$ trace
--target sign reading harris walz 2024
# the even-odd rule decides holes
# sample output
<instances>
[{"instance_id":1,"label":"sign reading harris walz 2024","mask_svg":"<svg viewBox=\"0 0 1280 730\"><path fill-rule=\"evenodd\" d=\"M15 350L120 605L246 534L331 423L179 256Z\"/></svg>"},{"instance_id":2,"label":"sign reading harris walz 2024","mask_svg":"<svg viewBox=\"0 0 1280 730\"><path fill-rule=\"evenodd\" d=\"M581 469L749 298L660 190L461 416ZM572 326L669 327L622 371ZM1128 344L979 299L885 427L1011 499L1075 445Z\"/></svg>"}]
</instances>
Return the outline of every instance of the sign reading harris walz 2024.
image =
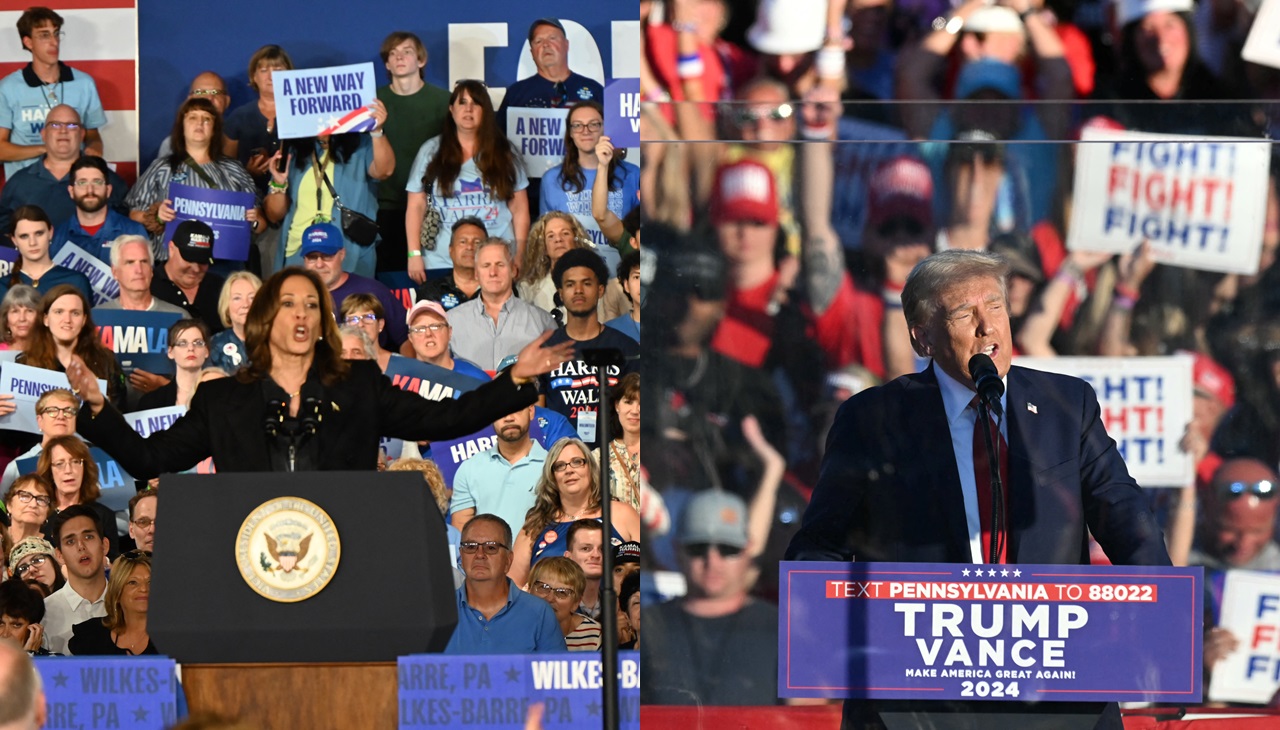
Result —
<instances>
[{"instance_id":1,"label":"sign reading harris walz 2024","mask_svg":"<svg viewBox=\"0 0 1280 730\"><path fill-rule=\"evenodd\" d=\"M598 653L567 653L559 654L452 656L436 654L403 656L398 659L399 728L424 727L463 727L473 730L524 729L529 706L536 701L544 704L543 726L550 728L589 728L602 726L602 663ZM640 674L639 652L622 650L618 655L619 723L624 730L640 730L639 700Z\"/></svg>"},{"instance_id":2,"label":"sign reading harris walz 2024","mask_svg":"<svg viewBox=\"0 0 1280 730\"><path fill-rule=\"evenodd\" d=\"M1203 569L1126 566L998 565L889 563L782 562L779 643L779 693L780 697L945 700L1201 702Z\"/></svg>"}]
</instances>

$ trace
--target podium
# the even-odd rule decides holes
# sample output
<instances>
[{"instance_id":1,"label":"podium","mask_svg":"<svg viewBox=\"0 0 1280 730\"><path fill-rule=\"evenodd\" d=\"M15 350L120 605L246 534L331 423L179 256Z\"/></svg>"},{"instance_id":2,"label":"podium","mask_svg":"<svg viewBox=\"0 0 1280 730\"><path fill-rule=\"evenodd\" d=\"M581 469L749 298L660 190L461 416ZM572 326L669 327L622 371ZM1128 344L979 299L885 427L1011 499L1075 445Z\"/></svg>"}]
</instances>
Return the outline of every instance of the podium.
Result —
<instances>
[{"instance_id":1,"label":"podium","mask_svg":"<svg viewBox=\"0 0 1280 730\"><path fill-rule=\"evenodd\" d=\"M183 680L192 712L207 711L243 717L265 727L394 727L396 716L396 658L404 654L443 651L457 623L456 599L444 521L420 475L415 472L311 472L303 473L235 473L166 476L161 486L148 629L156 647L182 664ZM244 548L255 524L288 523L288 517L259 519L264 504L283 498L310 503L329 516L336 539L307 522L293 532L278 527L268 550ZM307 596L267 597L276 592L250 586L258 572L314 571L303 576L314 577L326 567L318 562L324 546L337 555L327 584ZM312 537L300 547L300 532Z\"/></svg>"}]
</instances>

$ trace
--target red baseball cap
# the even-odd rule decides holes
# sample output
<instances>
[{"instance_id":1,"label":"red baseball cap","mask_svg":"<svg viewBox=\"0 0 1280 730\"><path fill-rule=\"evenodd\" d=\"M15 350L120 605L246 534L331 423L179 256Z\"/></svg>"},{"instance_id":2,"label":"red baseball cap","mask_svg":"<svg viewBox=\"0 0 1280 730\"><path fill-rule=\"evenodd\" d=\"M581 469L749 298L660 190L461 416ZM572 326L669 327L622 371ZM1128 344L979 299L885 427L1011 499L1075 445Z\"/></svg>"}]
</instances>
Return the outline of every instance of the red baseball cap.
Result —
<instances>
[{"instance_id":1,"label":"red baseball cap","mask_svg":"<svg viewBox=\"0 0 1280 730\"><path fill-rule=\"evenodd\" d=\"M1235 389L1234 380L1230 373L1222 366L1205 354L1197 352L1190 353L1194 359L1193 370L1194 390L1204 391L1222 403L1226 408L1230 408L1234 405L1235 397Z\"/></svg>"},{"instance_id":2,"label":"red baseball cap","mask_svg":"<svg viewBox=\"0 0 1280 730\"><path fill-rule=\"evenodd\" d=\"M882 163L868 180L868 223L874 228L893 218L903 216L919 220L926 229L932 227L932 198L934 189L931 173L927 165L917 159L907 156L897 156Z\"/></svg>"},{"instance_id":3,"label":"red baseball cap","mask_svg":"<svg viewBox=\"0 0 1280 730\"><path fill-rule=\"evenodd\" d=\"M722 165L717 171L711 202L711 213L714 224L744 220L756 220L775 225L779 218L779 208L774 176L768 167L752 160L743 160L738 162Z\"/></svg>"}]
</instances>

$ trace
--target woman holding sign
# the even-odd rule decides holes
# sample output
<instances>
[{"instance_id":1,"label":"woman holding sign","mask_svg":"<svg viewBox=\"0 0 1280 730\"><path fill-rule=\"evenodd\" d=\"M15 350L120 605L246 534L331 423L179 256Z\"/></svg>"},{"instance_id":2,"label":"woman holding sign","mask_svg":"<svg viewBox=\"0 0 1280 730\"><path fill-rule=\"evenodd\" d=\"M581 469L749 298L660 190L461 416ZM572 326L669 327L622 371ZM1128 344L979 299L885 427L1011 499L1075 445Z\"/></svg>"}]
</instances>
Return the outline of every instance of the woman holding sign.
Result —
<instances>
[{"instance_id":1,"label":"woman holding sign","mask_svg":"<svg viewBox=\"0 0 1280 730\"><path fill-rule=\"evenodd\" d=\"M548 331L521 350L518 361L493 380L454 400L432 401L394 387L373 362L342 360L340 337L328 292L314 272L288 267L267 280L251 305L246 331L250 363L233 377L205 383L196 392L188 412L166 429L142 438L116 409L107 405L88 366L76 361L69 370L70 383L85 401L77 421L77 430L114 457L136 478L148 479L159 474L181 472L212 455L219 472L256 471L371 470L377 467L381 435L412 441L449 440L477 432L504 415L533 403L537 397L535 379L572 359L572 343L544 347Z\"/></svg>"},{"instance_id":2,"label":"woman holding sign","mask_svg":"<svg viewBox=\"0 0 1280 730\"><path fill-rule=\"evenodd\" d=\"M426 270L452 268L449 250L452 223L465 216L475 216L484 220L489 236L516 242L515 262L523 259L530 222L527 194L528 180L520 154L511 144L498 124L487 87L479 80L462 80L453 88L442 134L426 141L416 155L407 182L406 234L408 249L408 274L417 283L425 282ZM437 235L432 239L421 241L425 217L430 211L439 222Z\"/></svg>"},{"instance_id":3,"label":"woman holding sign","mask_svg":"<svg viewBox=\"0 0 1280 730\"><path fill-rule=\"evenodd\" d=\"M68 284L77 288L89 299L92 295L89 280L83 273L55 264L49 255L53 227L46 213L38 206L24 205L15 210L11 217L9 235L12 245L19 253L19 258L14 264L10 276L4 280L0 291L7 292L9 288L21 284L31 286L42 295L59 285Z\"/></svg>"},{"instance_id":4,"label":"woman holding sign","mask_svg":"<svg viewBox=\"0 0 1280 730\"><path fill-rule=\"evenodd\" d=\"M253 181L241 163L225 153L221 114L211 101L202 97L188 99L179 107L171 133L172 152L169 156L157 158L142 175L126 197L130 218L142 224L151 235L153 253L159 262L168 256L163 234L167 224L177 217L169 192L171 183L207 189L251 193L258 199ZM255 233L265 226L263 211L256 205L245 211L245 219ZM243 262L231 262L232 268L243 268ZM250 245L251 258L255 249ZM283 209L277 212L282 217Z\"/></svg>"},{"instance_id":5,"label":"woman holding sign","mask_svg":"<svg viewBox=\"0 0 1280 730\"><path fill-rule=\"evenodd\" d=\"M125 376L113 352L101 343L91 316L89 298L76 287L62 283L49 291L42 300L40 314L27 349L16 358L18 363L63 373L72 361L85 363L94 377L106 380L110 399L123 408L126 394Z\"/></svg>"}]
</instances>

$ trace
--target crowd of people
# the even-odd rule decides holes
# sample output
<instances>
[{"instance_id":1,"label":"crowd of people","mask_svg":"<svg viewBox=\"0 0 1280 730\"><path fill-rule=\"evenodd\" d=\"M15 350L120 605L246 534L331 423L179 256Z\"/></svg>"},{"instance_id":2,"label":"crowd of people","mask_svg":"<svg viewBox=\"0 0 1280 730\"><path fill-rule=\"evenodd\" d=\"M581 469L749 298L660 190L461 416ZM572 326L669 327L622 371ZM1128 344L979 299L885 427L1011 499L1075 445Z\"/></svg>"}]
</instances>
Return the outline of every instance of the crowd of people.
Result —
<instances>
[{"instance_id":1,"label":"crowd of people","mask_svg":"<svg viewBox=\"0 0 1280 730\"><path fill-rule=\"evenodd\" d=\"M188 470L343 469L420 471L448 529L460 621L446 651L462 654L600 650L606 643L638 648L641 512L647 505L639 467L639 167L616 153L603 128L603 87L569 68L565 25L555 17L536 20L527 31L535 73L510 82L500 109L480 81L460 81L450 91L425 82L426 48L413 32L393 31L379 48L388 81L369 105L371 131L301 139L280 139L272 72L295 68L287 49L265 44L247 60L254 99L232 110L224 77L214 69L196 75L154 160L131 185L110 169L99 130L106 122L91 76L60 61L63 18L46 7L23 11L16 27L32 63L0 82L0 158L6 165L0 217L14 264L0 285L0 345L5 361L67 374L67 387L45 391L33 407L37 433L0 430L0 463L4 463L0 636L36 655L161 654L146 630L151 568L165 475ZM299 395L335 387L354 398L343 418L370 424L348 448L321 448L322 438L281 458L270 436L255 429L206 429L209 410L237 408L244 392L258 398L260 380L279 391L284 428L297 426ZM244 260L215 256L213 227L176 211L170 184L252 194L244 222L252 243ZM163 339L170 375L129 365L101 340L93 319L106 311L155 312L176 317ZM504 114L526 107L563 109L565 159L538 183L505 133ZM458 464L456 476L443 475L430 443L490 425L495 445ZM106 452L127 468L139 488L119 514L104 504L97 455ZM143 441L120 414L174 406L187 411L172 427ZM110 281L53 262L68 243L110 270ZM389 369L449 387L398 389L384 375ZM376 237L352 232L344 210L376 222ZM608 348L621 356L599 371L587 357ZM412 288L394 292L382 279L408 276ZM11 394L0 394L0 417L18 410ZM602 633L602 616L616 614L617 636ZM381 435L405 438L365 454ZM614 505L606 539L601 500ZM601 459L613 467L607 488L600 482ZM614 574L602 575L605 551L614 554ZM598 406L601 387L612 392L608 413ZM606 580L618 600L604 602Z\"/></svg>"},{"instance_id":2,"label":"crowd of people","mask_svg":"<svg viewBox=\"0 0 1280 730\"><path fill-rule=\"evenodd\" d=\"M836 409L852 395L930 366L904 316L902 291L913 268L936 251L971 249L1000 253L1008 264L1007 301L1016 356L1128 357L1191 354L1193 391L1176 400L1193 418L1166 428L1195 465L1195 478L1184 484L1144 484L1143 495L1158 518L1174 565L1204 565L1220 602L1223 573L1234 568L1280 571L1276 521L1280 422L1275 250L1280 243L1280 211L1273 139L1280 122L1274 103L1280 70L1240 58L1257 9L1246 2L1194 0L835 0L732 2L725 0L642 0L641 88L643 96L640 198L652 268L642 398L649 411L640 434L650 445L640 476L667 510L662 519L647 523L644 591L652 634L645 651L644 703L703 705L760 704L777 695L778 562L795 535L816 486ZM1080 134L1093 129L1253 139L1269 151L1265 220L1257 220L1258 256L1240 275L1169 265L1157 242L1136 237L1123 255L1068 249ZM1218 627L1206 636L1206 672L1244 641ZM1205 609L1213 626L1220 606ZM1094 544L1097 563L1109 557Z\"/></svg>"}]
</instances>

